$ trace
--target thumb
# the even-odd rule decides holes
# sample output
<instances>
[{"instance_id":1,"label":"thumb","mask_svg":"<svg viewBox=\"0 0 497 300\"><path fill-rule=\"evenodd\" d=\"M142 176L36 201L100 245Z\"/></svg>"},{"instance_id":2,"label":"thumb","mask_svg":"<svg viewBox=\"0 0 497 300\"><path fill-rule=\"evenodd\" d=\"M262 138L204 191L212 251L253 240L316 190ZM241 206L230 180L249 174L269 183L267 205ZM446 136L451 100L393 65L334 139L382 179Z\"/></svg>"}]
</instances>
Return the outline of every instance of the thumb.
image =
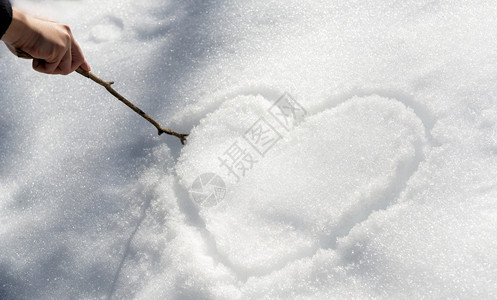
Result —
<instances>
[{"instance_id":1,"label":"thumb","mask_svg":"<svg viewBox=\"0 0 497 300\"><path fill-rule=\"evenodd\" d=\"M91 67L89 65L85 60L80 66L82 69L88 72L91 71Z\"/></svg>"}]
</instances>

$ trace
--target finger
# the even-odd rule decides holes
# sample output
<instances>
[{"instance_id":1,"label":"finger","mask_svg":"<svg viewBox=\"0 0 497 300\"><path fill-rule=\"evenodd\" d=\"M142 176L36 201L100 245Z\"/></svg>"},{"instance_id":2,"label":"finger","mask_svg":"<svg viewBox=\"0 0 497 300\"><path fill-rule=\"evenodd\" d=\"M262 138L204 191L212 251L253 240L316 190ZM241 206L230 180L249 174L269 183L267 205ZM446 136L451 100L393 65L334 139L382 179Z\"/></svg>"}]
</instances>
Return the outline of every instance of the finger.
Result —
<instances>
[{"instance_id":1,"label":"finger","mask_svg":"<svg viewBox=\"0 0 497 300\"><path fill-rule=\"evenodd\" d=\"M70 49L68 49L65 53L60 62L54 71L53 74L61 74L66 75L75 70L71 68L72 62L72 55Z\"/></svg>"},{"instance_id":2,"label":"finger","mask_svg":"<svg viewBox=\"0 0 497 300\"><path fill-rule=\"evenodd\" d=\"M70 58L66 57L68 50L69 45L65 46L59 45L53 48L45 55L41 54L40 56L43 57L43 60L33 61L33 68L37 71L42 73L51 74L62 74L63 72L59 67L61 63L64 59L69 59L69 65L70 63ZM68 65L66 61L64 67ZM70 51L69 54L70 56Z\"/></svg>"},{"instance_id":3,"label":"finger","mask_svg":"<svg viewBox=\"0 0 497 300\"><path fill-rule=\"evenodd\" d=\"M11 52L15 55L19 57L23 58L25 57L20 56L15 47L8 43L5 43L5 44L10 52Z\"/></svg>"},{"instance_id":4,"label":"finger","mask_svg":"<svg viewBox=\"0 0 497 300\"><path fill-rule=\"evenodd\" d=\"M32 68L37 71L42 73L46 73L44 72L43 71L43 67L42 65L46 63L42 60L37 59L33 59L32 64Z\"/></svg>"},{"instance_id":5,"label":"finger","mask_svg":"<svg viewBox=\"0 0 497 300\"><path fill-rule=\"evenodd\" d=\"M64 51L52 49L49 55L38 55L44 59L39 59L33 60L33 69L34 69L39 72L49 74L54 74L55 69L56 70L60 63L64 55Z\"/></svg>"},{"instance_id":6,"label":"finger","mask_svg":"<svg viewBox=\"0 0 497 300\"><path fill-rule=\"evenodd\" d=\"M80 67L84 70L86 71L90 71L90 67L88 63L86 61L79 45L75 39L72 39L72 48L71 46L72 52L72 69L74 70Z\"/></svg>"},{"instance_id":7,"label":"finger","mask_svg":"<svg viewBox=\"0 0 497 300\"><path fill-rule=\"evenodd\" d=\"M47 74L53 74L58 65L58 63L49 63L45 61L37 59L32 61L34 62L32 63L33 69L39 72Z\"/></svg>"},{"instance_id":8,"label":"finger","mask_svg":"<svg viewBox=\"0 0 497 300\"><path fill-rule=\"evenodd\" d=\"M33 69L34 69L39 72L49 74L59 74L57 73L56 72L58 65L59 67L60 62L58 62L50 63L44 60L36 59L38 60L33 60L33 65L32 63Z\"/></svg>"}]
</instances>

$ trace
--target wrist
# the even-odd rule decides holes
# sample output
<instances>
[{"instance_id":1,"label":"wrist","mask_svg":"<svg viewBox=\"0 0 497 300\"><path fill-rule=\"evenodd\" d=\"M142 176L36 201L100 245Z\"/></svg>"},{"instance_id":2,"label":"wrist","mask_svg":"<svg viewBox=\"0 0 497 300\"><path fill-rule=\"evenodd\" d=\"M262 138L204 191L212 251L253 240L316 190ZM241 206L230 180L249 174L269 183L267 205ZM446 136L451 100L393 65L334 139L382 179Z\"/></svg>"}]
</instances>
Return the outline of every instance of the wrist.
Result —
<instances>
[{"instance_id":1,"label":"wrist","mask_svg":"<svg viewBox=\"0 0 497 300\"><path fill-rule=\"evenodd\" d=\"M2 41L3 41L14 46L17 46L22 38L24 38L27 33L28 35L28 19L26 15L20 11L15 8L12 8L12 21L10 25L5 33L2 37Z\"/></svg>"}]
</instances>

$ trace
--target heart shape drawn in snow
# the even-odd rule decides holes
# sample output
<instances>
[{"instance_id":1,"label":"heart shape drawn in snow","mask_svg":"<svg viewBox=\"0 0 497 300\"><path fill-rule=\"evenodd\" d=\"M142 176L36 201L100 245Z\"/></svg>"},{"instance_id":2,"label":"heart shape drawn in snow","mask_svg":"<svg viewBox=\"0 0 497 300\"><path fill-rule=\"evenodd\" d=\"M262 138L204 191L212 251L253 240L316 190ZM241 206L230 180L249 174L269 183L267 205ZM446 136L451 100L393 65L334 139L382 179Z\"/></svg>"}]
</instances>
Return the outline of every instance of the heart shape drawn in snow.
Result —
<instances>
[{"instance_id":1,"label":"heart shape drawn in snow","mask_svg":"<svg viewBox=\"0 0 497 300\"><path fill-rule=\"evenodd\" d=\"M238 97L226 102L216 111L206 116L191 133L188 145L184 148L176 168L181 183L187 190L199 174L211 172L220 176L226 181L226 193L221 202L212 207L198 206L198 214L205 224L218 260L232 269L241 278L267 274L283 267L290 262L313 255L321 248L330 249L355 226L368 218L374 211L387 208L394 203L423 159L428 147L424 124L414 112L399 101L374 95L352 98L333 108L322 111L306 118L291 130L287 132L273 124L283 137L263 156L257 157L257 162L237 182L223 166L220 159L229 147L237 142L259 118L269 118L267 109L271 104L262 96L247 95Z\"/></svg>"}]
</instances>

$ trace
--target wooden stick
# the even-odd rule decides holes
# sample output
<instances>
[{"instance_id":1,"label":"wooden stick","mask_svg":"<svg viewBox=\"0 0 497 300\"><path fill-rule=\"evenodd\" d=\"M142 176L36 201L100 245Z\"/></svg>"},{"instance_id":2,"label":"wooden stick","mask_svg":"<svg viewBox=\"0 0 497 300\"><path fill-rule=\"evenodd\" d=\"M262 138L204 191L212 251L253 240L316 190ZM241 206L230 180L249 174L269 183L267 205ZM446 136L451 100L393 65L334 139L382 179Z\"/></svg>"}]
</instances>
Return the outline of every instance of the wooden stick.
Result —
<instances>
[{"instance_id":1,"label":"wooden stick","mask_svg":"<svg viewBox=\"0 0 497 300\"><path fill-rule=\"evenodd\" d=\"M153 125L155 126L158 131L158 135L165 133L174 136L178 137L183 145L185 144L188 134L182 134L169 129L163 127L157 122L147 114L140 109L111 87L114 82L108 82L101 79L92 73L84 70L80 66L76 71L76 72L90 79L100 85L104 87L110 93L115 97L126 105L145 119ZM18 57L26 58L31 59L36 59L29 54L20 49L15 49Z\"/></svg>"}]
</instances>

